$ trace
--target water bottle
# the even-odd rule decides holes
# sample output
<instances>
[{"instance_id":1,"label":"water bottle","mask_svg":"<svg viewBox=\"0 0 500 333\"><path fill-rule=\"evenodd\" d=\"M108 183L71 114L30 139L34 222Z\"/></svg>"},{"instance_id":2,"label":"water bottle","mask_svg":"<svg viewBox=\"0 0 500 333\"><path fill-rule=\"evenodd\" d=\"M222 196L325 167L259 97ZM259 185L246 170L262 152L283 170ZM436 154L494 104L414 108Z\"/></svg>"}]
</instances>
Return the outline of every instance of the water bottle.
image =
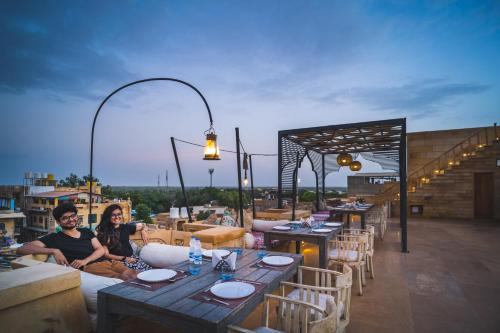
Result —
<instances>
[{"instance_id":1,"label":"water bottle","mask_svg":"<svg viewBox=\"0 0 500 333\"><path fill-rule=\"evenodd\" d=\"M195 249L195 238L196 237L192 236L189 245L189 261L190 263L194 263L195 259L194 257Z\"/></svg>"},{"instance_id":2,"label":"water bottle","mask_svg":"<svg viewBox=\"0 0 500 333\"><path fill-rule=\"evenodd\" d=\"M201 244L200 240L196 238L195 240L194 253L194 263L197 265L201 265L202 263L202 257Z\"/></svg>"}]
</instances>

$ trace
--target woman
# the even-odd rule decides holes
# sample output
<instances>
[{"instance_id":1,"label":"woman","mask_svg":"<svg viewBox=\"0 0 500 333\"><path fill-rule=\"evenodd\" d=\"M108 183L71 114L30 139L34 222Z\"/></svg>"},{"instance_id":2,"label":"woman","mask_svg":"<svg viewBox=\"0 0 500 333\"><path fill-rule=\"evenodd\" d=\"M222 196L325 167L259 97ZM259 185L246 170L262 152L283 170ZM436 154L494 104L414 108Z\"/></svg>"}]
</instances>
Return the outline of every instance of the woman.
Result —
<instances>
[{"instance_id":1,"label":"woman","mask_svg":"<svg viewBox=\"0 0 500 333\"><path fill-rule=\"evenodd\" d=\"M121 206L113 204L106 208L102 215L101 222L96 228L98 239L105 249L105 257L109 259L123 261L127 267L135 270L142 271L153 268L137 257L133 255L133 251L130 242L129 236L140 230L143 243L148 244L147 226L142 223L123 223L123 214Z\"/></svg>"}]
</instances>

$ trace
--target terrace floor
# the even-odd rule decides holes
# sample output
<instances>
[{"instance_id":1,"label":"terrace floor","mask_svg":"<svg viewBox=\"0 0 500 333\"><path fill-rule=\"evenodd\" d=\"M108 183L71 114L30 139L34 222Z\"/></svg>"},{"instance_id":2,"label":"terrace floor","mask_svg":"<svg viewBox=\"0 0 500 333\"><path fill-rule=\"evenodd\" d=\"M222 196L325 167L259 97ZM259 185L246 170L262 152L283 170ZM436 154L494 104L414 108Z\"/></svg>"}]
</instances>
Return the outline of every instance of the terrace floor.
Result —
<instances>
[{"instance_id":1,"label":"terrace floor","mask_svg":"<svg viewBox=\"0 0 500 333\"><path fill-rule=\"evenodd\" d=\"M496 222L482 222L422 219L409 221L409 254L400 253L399 232L398 224L393 223L383 242L376 241L374 259L375 279L367 281L363 296L358 296L356 287L353 291L351 307L351 321L348 329L349 333L365 332L500 332L500 224Z\"/></svg>"}]
</instances>

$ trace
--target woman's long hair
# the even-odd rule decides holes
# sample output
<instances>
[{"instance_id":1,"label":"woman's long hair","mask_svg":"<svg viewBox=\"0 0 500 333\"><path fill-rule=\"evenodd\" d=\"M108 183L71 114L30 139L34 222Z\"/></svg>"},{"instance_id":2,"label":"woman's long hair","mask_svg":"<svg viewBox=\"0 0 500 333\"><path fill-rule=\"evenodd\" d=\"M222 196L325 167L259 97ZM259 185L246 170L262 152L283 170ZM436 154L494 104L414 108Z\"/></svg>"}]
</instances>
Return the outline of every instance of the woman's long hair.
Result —
<instances>
[{"instance_id":1,"label":"woman's long hair","mask_svg":"<svg viewBox=\"0 0 500 333\"><path fill-rule=\"evenodd\" d=\"M123 215L122 207L116 204L112 204L105 209L102 215L100 224L96 228L97 233L97 237L99 241L102 245L107 246L110 251L119 251L121 247L120 241L119 239L120 233L119 229L114 227L114 226L111 222L111 216L113 211L118 209Z\"/></svg>"}]
</instances>

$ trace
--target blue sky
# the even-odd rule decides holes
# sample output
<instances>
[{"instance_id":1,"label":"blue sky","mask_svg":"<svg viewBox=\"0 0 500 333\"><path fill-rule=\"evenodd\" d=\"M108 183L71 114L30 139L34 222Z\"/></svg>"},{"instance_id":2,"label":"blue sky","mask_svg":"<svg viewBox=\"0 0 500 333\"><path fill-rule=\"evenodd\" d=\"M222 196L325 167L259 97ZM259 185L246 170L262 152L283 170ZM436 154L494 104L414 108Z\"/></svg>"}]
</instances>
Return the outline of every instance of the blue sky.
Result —
<instances>
[{"instance_id":1,"label":"blue sky","mask_svg":"<svg viewBox=\"0 0 500 333\"><path fill-rule=\"evenodd\" d=\"M174 77L188 81L202 91L211 108L222 148L235 149L234 127L239 126L245 150L255 153L277 153L277 130L400 117L407 117L409 132L490 125L498 119L500 96L500 6L499 1L390 1L9 1L0 1L0 37L2 41L0 56L0 113L1 117L0 184L20 184L24 171L54 172L59 179L74 171L81 175L88 173L91 121L100 101L114 89L132 80L161 76ZM173 83L153 83L134 87L118 94L103 109L96 126L95 173L106 185L156 185L157 175L169 170L170 184L178 184L170 141L171 136L201 144L209 122L202 100L186 87ZM220 162L203 162L200 149L179 143L178 148L187 185L207 185L209 180L207 168L215 167L214 180L216 185L236 186L235 155L225 154ZM272 157L254 158L256 185L277 185L277 159ZM327 185L345 185L347 171L327 177ZM302 184L313 185L313 176L307 164L300 171ZM377 165L366 163L365 171L381 170Z\"/></svg>"}]
</instances>

